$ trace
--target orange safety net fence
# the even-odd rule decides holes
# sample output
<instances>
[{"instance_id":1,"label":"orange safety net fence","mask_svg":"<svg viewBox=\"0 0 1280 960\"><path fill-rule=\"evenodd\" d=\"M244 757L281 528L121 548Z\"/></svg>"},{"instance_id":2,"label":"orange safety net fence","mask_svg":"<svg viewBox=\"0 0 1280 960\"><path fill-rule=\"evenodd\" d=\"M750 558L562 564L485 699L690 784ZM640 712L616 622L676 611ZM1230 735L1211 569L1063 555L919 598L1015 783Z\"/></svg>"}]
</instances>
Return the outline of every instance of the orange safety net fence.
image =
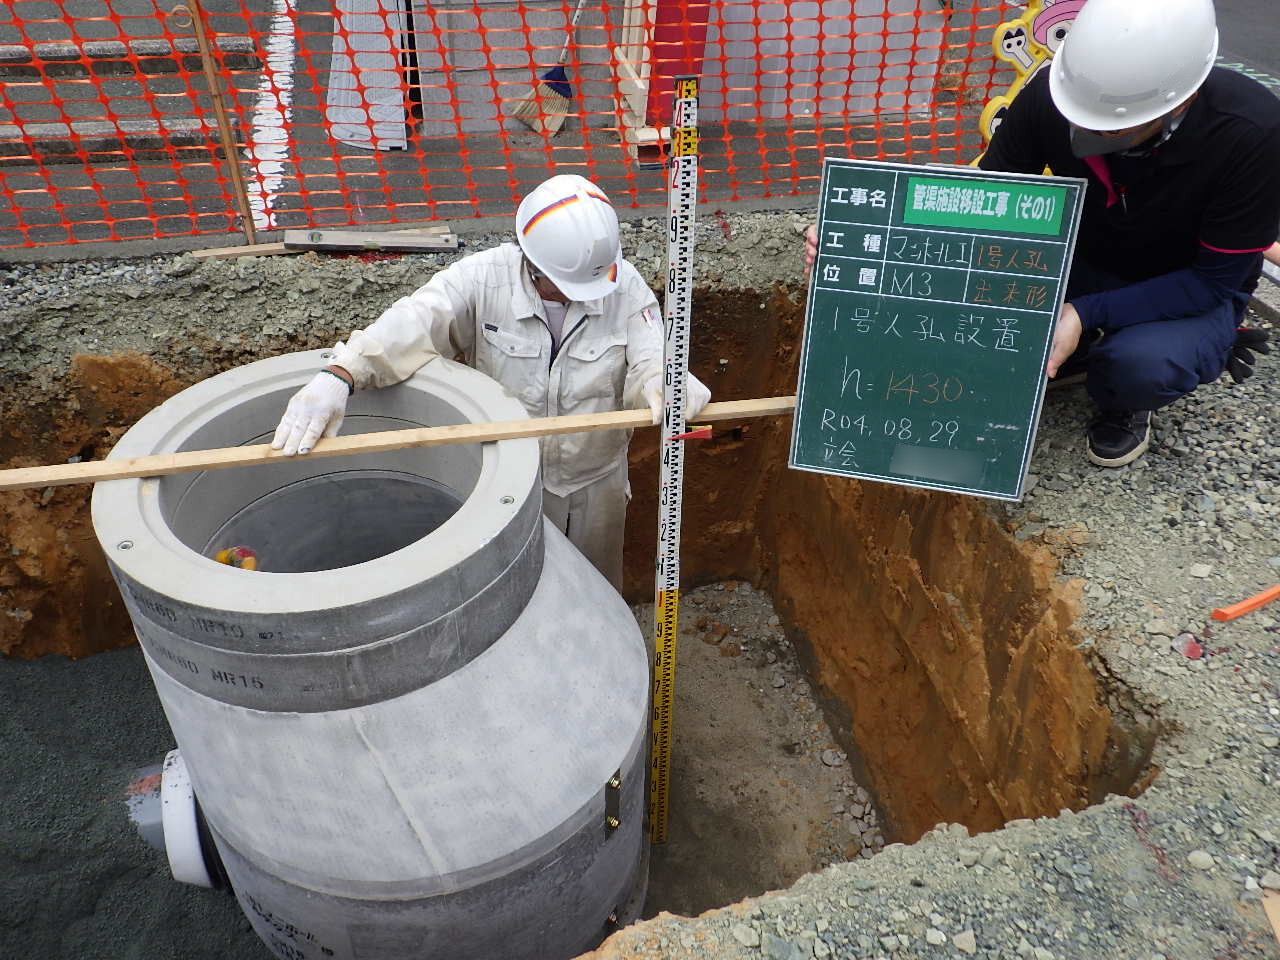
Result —
<instances>
[{"instance_id":1,"label":"orange safety net fence","mask_svg":"<svg viewBox=\"0 0 1280 960\"><path fill-rule=\"evenodd\" d=\"M209 48L204 58L191 18L173 15L174 0L12 0L0 7L0 248L204 234L242 229L403 223L510 213L528 188L555 172L580 172L603 187L619 207L660 207L667 189L661 166L674 76L700 75L701 200L718 202L804 195L815 190L823 155L951 163L967 163L983 146L976 119L987 101L1010 84L1012 70L992 55L992 30L1016 11L1006 0L460 0L192 0L183 4L203 25ZM206 67L224 92L231 149L245 188L238 192L220 137ZM565 81L542 81L564 52Z\"/></svg>"}]
</instances>

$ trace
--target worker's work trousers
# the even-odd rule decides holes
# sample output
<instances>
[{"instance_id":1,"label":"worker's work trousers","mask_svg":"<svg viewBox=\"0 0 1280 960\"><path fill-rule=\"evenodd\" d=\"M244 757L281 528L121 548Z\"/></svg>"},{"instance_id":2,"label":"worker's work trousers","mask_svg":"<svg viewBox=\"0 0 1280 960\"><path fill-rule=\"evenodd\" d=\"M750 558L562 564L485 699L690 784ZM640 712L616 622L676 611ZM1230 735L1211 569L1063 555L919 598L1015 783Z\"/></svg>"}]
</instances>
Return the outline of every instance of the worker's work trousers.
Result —
<instances>
[{"instance_id":1,"label":"worker's work trousers","mask_svg":"<svg viewBox=\"0 0 1280 960\"><path fill-rule=\"evenodd\" d=\"M543 490L543 512L568 538L618 591L622 591L623 571L623 545L626 510L631 496L627 458L623 456L614 472L562 498Z\"/></svg>"},{"instance_id":2,"label":"worker's work trousers","mask_svg":"<svg viewBox=\"0 0 1280 960\"><path fill-rule=\"evenodd\" d=\"M1228 302L1205 315L1140 323L1106 332L1100 339L1076 352L1087 355L1087 390L1100 409L1131 411L1159 409L1192 392L1199 385L1215 381L1223 373L1235 339L1243 308ZM1073 265L1066 298L1118 288L1126 282L1079 261Z\"/></svg>"}]
</instances>

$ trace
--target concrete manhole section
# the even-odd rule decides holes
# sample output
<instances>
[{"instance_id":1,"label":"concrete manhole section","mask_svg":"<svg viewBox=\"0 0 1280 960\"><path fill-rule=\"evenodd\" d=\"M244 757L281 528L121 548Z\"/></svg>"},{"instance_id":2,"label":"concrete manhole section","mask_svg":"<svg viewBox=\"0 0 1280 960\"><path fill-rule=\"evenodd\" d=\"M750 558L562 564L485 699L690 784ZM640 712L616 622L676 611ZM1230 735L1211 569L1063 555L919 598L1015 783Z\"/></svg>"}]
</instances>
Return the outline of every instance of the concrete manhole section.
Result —
<instances>
[{"instance_id":1,"label":"concrete manhole section","mask_svg":"<svg viewBox=\"0 0 1280 960\"><path fill-rule=\"evenodd\" d=\"M225 878L259 937L280 956L346 958L418 955L456 958L573 956L637 917L644 890L642 818L648 662L638 628L620 597L542 516L536 440L367 455L348 465L311 456L267 467L98 485L93 504L95 529L119 584L195 792L191 816L208 874ZM215 377L179 394L130 429L112 453L120 457L263 441L284 400L324 362L318 352L270 359ZM359 395L350 408L351 432L421 424L502 420L521 416L518 404L486 378L460 365L441 360L402 385ZM212 552L249 545L263 561L256 571L215 563ZM166 851L174 864L172 773L166 765L163 796Z\"/></svg>"}]
</instances>

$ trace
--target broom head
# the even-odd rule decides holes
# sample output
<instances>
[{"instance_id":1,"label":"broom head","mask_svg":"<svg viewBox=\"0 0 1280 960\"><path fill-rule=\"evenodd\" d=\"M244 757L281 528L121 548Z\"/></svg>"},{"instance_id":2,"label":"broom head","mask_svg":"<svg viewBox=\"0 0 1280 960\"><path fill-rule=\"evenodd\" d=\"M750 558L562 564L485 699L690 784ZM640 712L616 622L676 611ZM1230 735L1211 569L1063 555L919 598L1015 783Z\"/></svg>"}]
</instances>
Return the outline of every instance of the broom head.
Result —
<instances>
[{"instance_id":1,"label":"broom head","mask_svg":"<svg viewBox=\"0 0 1280 960\"><path fill-rule=\"evenodd\" d=\"M536 132L544 132L553 134L559 130L570 110L572 91L563 66L557 65L549 70L535 88L513 108L510 115L528 126Z\"/></svg>"}]
</instances>

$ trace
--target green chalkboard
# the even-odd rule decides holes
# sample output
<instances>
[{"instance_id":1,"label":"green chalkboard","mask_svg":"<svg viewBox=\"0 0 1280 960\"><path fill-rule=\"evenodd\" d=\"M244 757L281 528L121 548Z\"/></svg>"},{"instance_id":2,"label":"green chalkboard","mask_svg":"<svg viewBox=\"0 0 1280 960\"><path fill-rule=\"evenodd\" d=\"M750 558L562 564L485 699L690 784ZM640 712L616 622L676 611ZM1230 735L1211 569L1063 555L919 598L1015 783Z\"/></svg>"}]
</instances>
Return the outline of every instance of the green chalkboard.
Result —
<instances>
[{"instance_id":1,"label":"green chalkboard","mask_svg":"<svg viewBox=\"0 0 1280 960\"><path fill-rule=\"evenodd\" d=\"M1053 323L1062 304L1083 197L1084 180L994 173L974 169L826 159L821 182L818 256L811 276L790 459L793 468L1006 499L1020 499L1040 411Z\"/></svg>"}]
</instances>

